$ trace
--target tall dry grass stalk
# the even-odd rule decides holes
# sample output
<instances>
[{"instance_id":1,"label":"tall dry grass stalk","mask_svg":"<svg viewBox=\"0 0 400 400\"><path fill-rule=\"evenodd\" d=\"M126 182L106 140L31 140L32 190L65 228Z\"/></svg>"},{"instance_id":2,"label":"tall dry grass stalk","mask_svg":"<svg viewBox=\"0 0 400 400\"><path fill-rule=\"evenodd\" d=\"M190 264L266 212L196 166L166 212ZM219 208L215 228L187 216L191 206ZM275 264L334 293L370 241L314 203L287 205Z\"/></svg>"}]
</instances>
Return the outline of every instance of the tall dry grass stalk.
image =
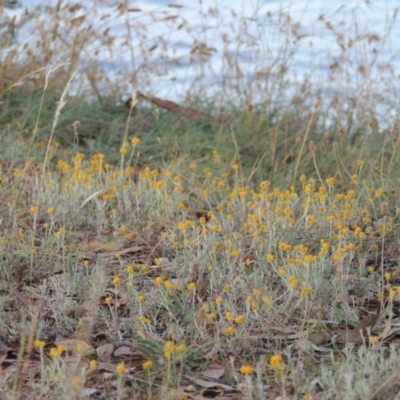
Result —
<instances>
[{"instance_id":1,"label":"tall dry grass stalk","mask_svg":"<svg viewBox=\"0 0 400 400\"><path fill-rule=\"evenodd\" d=\"M73 70L78 70L73 91L85 92L89 97L102 101L109 96L116 98L126 97L126 81L130 82L134 89L145 93L156 94L168 86L168 95L204 107L211 106L217 115L229 104L244 109L251 103L276 116L293 111L304 120L308 118L306 110L319 97L322 101L321 116L316 122L322 125L345 125L348 133L369 122L372 111L382 124L382 115L386 114L384 122L392 124L397 121L387 121L388 111L396 107L396 89L392 83L397 81L392 65L398 53L390 47L392 31L397 18L397 9L388 15L382 33L356 19L368 5L360 3L347 11L347 17L340 21L341 9L334 10L330 16L321 15L311 27L291 15L291 9L284 7L271 11L268 4L256 6L250 18L244 11L229 16L217 7L207 9L201 3L197 4L202 25L183 19L184 6L172 4L149 11L130 7L128 3L111 5L85 4L68 4L58 1L55 6L44 6L40 9L33 9L16 19L7 16L7 11L1 10L0 31L9 39L0 43L0 93L24 82L32 89L42 89L44 71L51 65L59 65L66 59L69 64L58 70L49 87L62 90ZM295 72L298 55L304 56L318 48L318 58L309 56L309 68L302 71L299 80ZM321 39L330 44L321 47ZM319 62L328 67L322 71ZM220 69L215 71L217 58ZM322 75L316 80L316 72Z\"/></svg>"},{"instance_id":2,"label":"tall dry grass stalk","mask_svg":"<svg viewBox=\"0 0 400 400\"><path fill-rule=\"evenodd\" d=\"M67 102L66 97L69 90L72 82L77 72L77 71L73 72L66 85L63 91L55 112L52 128L48 141L44 160L42 170L42 176L45 177L46 168L48 161L49 152L52 140L53 139L56 126L61 114L62 109L63 109ZM66 64L64 64L51 69L46 76L46 85L51 73Z\"/></svg>"}]
</instances>

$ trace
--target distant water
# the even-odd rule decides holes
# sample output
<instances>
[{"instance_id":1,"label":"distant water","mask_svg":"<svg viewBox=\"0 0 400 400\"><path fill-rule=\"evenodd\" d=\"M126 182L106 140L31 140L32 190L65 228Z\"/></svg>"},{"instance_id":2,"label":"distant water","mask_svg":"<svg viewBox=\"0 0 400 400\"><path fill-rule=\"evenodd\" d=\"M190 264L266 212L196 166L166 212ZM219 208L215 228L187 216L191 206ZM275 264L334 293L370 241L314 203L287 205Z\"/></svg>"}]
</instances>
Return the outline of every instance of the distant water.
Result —
<instances>
[{"instance_id":1,"label":"distant water","mask_svg":"<svg viewBox=\"0 0 400 400\"><path fill-rule=\"evenodd\" d=\"M324 94L342 93L346 96L366 96L366 102L371 101L365 93L382 92L396 100L398 96L400 69L400 26L396 11L400 4L398 0L331 0L327 1L305 0L184 0L177 1L153 0L124 1L130 9L142 9L141 13L129 11L118 16L115 5L125 3L121 1L80 0L88 10L87 17L98 27L111 26L116 37L115 47L126 38L125 23L147 26L147 36L145 40L133 29L129 39L136 54L122 48L113 52L103 46L96 56L97 64L109 70L129 73L134 70L140 72L142 62L140 48L156 48L146 60L147 64L154 65L156 72L150 86L155 95L170 98L179 98L188 90L195 90L198 76L207 84L209 95L218 94L227 87L230 79L240 70L242 82L254 89L258 80L260 92L270 90L274 76L279 76L282 67L288 71L285 77L287 83L293 82L293 91L300 90L302 84L319 86ZM56 0L21 0L23 7L32 8L38 5L56 4ZM193 51L197 44L207 44L208 55L202 56ZM138 89L144 91L149 90L149 82L143 82L142 87L139 79ZM238 62L234 65L228 65L225 55L234 57ZM387 82L381 77L385 72L389 67L391 75ZM167 50L168 57L161 57L160 48L164 45ZM169 22L162 19L169 13L175 16ZM184 25L180 30L175 29L179 24ZM72 2L62 1L63 5ZM243 96L248 95L244 89ZM264 74L266 81L262 82Z\"/></svg>"}]
</instances>

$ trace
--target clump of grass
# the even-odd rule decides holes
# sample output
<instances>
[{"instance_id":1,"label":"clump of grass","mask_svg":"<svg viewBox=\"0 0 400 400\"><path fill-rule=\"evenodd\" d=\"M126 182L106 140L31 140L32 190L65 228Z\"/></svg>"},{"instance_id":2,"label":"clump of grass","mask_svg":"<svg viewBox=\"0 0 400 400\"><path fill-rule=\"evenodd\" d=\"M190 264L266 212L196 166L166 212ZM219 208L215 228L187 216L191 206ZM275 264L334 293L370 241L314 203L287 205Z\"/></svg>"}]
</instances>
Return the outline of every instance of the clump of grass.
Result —
<instances>
[{"instance_id":1,"label":"clump of grass","mask_svg":"<svg viewBox=\"0 0 400 400\"><path fill-rule=\"evenodd\" d=\"M57 397L66 399L102 396L112 397L185 398L213 390L248 398L289 398L323 396L330 398L389 398L397 393L396 373L400 359L396 348L399 293L397 236L399 230L397 177L400 141L397 126L382 129L369 115L365 125L335 124L324 107L324 98L313 107L316 97L308 85L286 110L264 99L258 105L244 95L245 103L214 110L204 98L198 108L206 110L209 118L197 120L140 103L133 109L124 108L119 88L102 95L103 71L86 72L93 96L66 95L77 88L69 80L89 42L90 33L84 29L84 19L78 19L56 57L68 56L72 64L63 64L51 74L44 68L56 58L45 40L33 64L17 68L16 54L11 47L8 62L0 71L1 76L10 76L1 89L3 137L0 192L1 255L0 261L2 378L2 391L7 398ZM49 12L73 22L75 9L60 4ZM58 44L61 25L55 18L50 30ZM241 93L243 80L225 91Z\"/></svg>"},{"instance_id":2,"label":"clump of grass","mask_svg":"<svg viewBox=\"0 0 400 400\"><path fill-rule=\"evenodd\" d=\"M191 380L201 388L200 377L217 363L222 372L226 392L240 390L259 398L262 378L280 395L313 393L312 379L318 375L322 390L339 396L340 371L355 363L350 352L345 360L336 355L337 349L348 343L354 343L373 362L396 336L392 326L398 294L397 266L386 262L393 252L398 229L397 212L390 200L392 194L382 187L381 179L394 164L377 164L386 169L375 176L370 173L377 166L375 158L366 157L356 160L357 169L352 176L326 176L320 169L316 177L298 176L298 186L280 187L265 180L258 185L248 185L238 173L239 164L224 161L216 150L197 161L180 157L158 168L137 169L142 143L138 137L128 137L121 149L125 164L113 166L101 152L87 159L81 152L59 158L55 152L44 170L31 162L24 167L2 168L2 202L10 206L3 209L1 279L15 289L5 297L1 312L5 315L2 338L5 346L18 349L28 362L34 363L35 381L27 370L9 366L13 379L5 382L4 391L10 395L28 390L36 396L53 389L67 398L71 383L77 396L95 385L99 391L111 383L117 397L142 391L150 396L159 396L172 390L183 395L185 384ZM389 393L392 387L370 384L362 393ZM311 147L315 169L319 168L317 144ZM360 328L367 303L371 322ZM30 316L39 297L40 303L34 324ZM24 371L24 382L15 387L20 371ZM385 370L380 377L390 381L390 373ZM32 350L25 346L34 339Z\"/></svg>"}]
</instances>

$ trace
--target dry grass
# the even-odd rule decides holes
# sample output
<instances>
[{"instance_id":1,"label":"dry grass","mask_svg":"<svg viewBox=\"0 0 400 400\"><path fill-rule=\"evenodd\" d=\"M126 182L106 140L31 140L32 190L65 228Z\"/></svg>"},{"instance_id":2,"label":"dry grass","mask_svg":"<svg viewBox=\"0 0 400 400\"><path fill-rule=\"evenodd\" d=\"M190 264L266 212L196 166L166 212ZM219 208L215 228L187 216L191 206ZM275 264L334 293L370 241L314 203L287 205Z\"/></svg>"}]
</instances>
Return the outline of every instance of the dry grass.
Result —
<instances>
[{"instance_id":1,"label":"dry grass","mask_svg":"<svg viewBox=\"0 0 400 400\"><path fill-rule=\"evenodd\" d=\"M30 43L21 54L10 43L0 51L5 62L0 66L2 143L0 179L1 223L0 292L0 385L4 398L17 399L229 398L234 399L378 399L399 398L397 376L400 365L399 341L399 197L398 182L400 133L390 118L383 121L356 99L351 113L335 95L315 103L316 91L310 84L283 109L269 101L283 89L273 85L257 103L260 82L277 74L273 67L249 85L238 70L223 71L230 83L213 102L205 99L206 75L199 75L194 87L203 102L195 107L210 116L200 120L140 103L130 110L121 105L123 73L108 82L104 71L80 63L98 40L111 45L115 27L107 22L100 33L86 18L76 19L83 8L59 2L44 28L29 15L42 42L33 55ZM146 15L136 11L135 25L126 22L126 34L135 27L141 34L141 66L128 78L136 87L139 81L151 85L159 66L153 60L169 53L154 53L144 36L147 28L139 23ZM292 20L281 18L282 30L299 36ZM10 38L28 22L19 27L0 25ZM173 30L178 21L163 14L166 26ZM376 111L391 106L390 95L385 103L378 101ZM207 45L197 47L207 65ZM283 67L277 78L289 85ZM72 24L68 35L61 34L65 22ZM235 62L230 52L225 52L227 66ZM190 91L185 105L198 98Z\"/></svg>"}]
</instances>

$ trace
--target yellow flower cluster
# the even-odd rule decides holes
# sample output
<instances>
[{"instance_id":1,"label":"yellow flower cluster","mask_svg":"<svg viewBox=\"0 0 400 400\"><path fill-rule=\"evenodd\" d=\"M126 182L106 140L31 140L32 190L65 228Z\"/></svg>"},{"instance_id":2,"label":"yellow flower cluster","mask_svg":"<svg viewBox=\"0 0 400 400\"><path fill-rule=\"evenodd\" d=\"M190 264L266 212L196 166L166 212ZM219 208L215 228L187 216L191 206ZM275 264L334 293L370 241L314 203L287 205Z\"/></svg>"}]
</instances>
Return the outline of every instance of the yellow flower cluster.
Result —
<instances>
[{"instance_id":1,"label":"yellow flower cluster","mask_svg":"<svg viewBox=\"0 0 400 400\"><path fill-rule=\"evenodd\" d=\"M173 355L180 354L184 353L186 350L186 346L185 344L181 344L177 346L175 344L173 341L167 341L164 347L164 357L168 359L170 359Z\"/></svg>"}]
</instances>

